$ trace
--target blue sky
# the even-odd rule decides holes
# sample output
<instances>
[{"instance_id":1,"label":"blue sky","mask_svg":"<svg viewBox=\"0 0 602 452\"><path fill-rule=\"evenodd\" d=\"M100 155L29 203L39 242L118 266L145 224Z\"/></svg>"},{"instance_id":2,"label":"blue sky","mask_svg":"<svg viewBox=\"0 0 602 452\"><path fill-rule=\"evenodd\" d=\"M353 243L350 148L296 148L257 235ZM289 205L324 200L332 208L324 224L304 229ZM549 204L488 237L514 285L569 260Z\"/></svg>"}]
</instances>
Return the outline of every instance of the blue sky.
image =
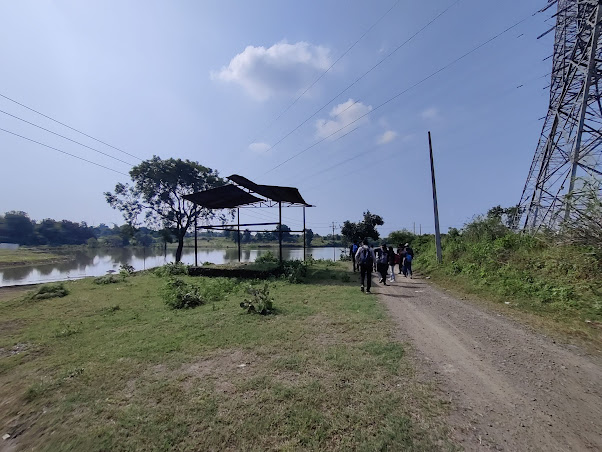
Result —
<instances>
[{"instance_id":1,"label":"blue sky","mask_svg":"<svg viewBox=\"0 0 602 452\"><path fill-rule=\"evenodd\" d=\"M384 217L383 234L405 227L434 231L427 131L432 131L442 231L461 226L473 216L499 204L509 206L518 203L548 105L548 85L552 48L552 33L539 41L535 38L552 26L555 9L531 17L546 1L438 0L423 2L400 0L294 2L284 1L108 1L26 0L0 3L0 93L143 160L155 155L195 160L226 175L237 173L260 183L296 186L313 208L307 211L308 228L325 235L331 222L357 221L367 209ZM91 224L122 222L121 215L106 204L102 193L129 178L0 131L0 212L23 209L38 221L44 218L84 220ZM127 174L139 160L81 135L0 97L0 109L127 162L123 163L0 113L0 127ZM326 103L448 7L445 13L330 104ZM278 116L393 5L393 9L282 116ZM246 209L242 221L273 219L277 211ZM524 18L521 24L451 66L446 65ZM302 219L301 209L287 209L284 220L295 230ZM440 72L379 108L384 102L444 67ZM366 113L352 125L327 137Z\"/></svg>"}]
</instances>

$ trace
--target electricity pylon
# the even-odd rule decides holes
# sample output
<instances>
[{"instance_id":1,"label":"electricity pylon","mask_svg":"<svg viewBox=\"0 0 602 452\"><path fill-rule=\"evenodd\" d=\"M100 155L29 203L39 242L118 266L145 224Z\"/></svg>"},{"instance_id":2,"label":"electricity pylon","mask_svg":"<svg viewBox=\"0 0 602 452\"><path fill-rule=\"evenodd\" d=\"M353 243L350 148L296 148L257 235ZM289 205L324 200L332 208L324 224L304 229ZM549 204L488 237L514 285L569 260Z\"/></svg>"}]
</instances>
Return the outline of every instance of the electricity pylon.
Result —
<instances>
[{"instance_id":1,"label":"electricity pylon","mask_svg":"<svg viewBox=\"0 0 602 452\"><path fill-rule=\"evenodd\" d=\"M568 219L576 219L585 214L586 204L590 202L592 192L600 200L602 184L602 47L600 43L600 33L602 14L602 0L548 0L549 4L544 10L557 3L556 25L539 37L555 30L554 47L549 106L541 134L519 205L524 229L535 230L544 227L555 229Z\"/></svg>"}]
</instances>

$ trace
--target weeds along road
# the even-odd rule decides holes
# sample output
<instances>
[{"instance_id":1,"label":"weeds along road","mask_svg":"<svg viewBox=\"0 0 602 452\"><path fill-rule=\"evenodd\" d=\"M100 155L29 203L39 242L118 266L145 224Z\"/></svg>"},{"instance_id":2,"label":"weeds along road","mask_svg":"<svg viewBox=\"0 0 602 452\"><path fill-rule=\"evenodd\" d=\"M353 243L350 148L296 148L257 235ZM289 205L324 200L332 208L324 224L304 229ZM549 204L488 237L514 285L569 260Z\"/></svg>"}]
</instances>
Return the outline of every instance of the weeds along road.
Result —
<instances>
[{"instance_id":1,"label":"weeds along road","mask_svg":"<svg viewBox=\"0 0 602 452\"><path fill-rule=\"evenodd\" d=\"M532 332L508 318L470 303L461 301L431 287L422 279L409 280L397 274L397 281L387 288L375 283L373 292L379 294L399 326L400 339L412 343L419 370L427 380L436 381L443 392L440 396L452 406L449 421L455 438L467 450L544 451L577 451L602 450L602 366L598 358L588 356L577 347L560 345L540 334Z\"/></svg>"}]
</instances>

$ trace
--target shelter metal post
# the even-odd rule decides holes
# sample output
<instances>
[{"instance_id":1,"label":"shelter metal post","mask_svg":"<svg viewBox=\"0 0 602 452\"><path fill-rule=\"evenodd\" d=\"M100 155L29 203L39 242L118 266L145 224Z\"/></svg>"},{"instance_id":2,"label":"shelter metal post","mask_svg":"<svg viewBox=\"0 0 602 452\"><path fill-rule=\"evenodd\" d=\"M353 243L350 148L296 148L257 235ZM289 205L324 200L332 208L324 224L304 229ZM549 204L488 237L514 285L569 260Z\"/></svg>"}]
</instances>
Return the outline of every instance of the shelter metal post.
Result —
<instances>
[{"instance_id":1,"label":"shelter metal post","mask_svg":"<svg viewBox=\"0 0 602 452\"><path fill-rule=\"evenodd\" d=\"M197 233L197 226L198 210L194 209L196 210L194 218L194 229L195 253L195 267L198 266L198 252Z\"/></svg>"},{"instance_id":2,"label":"shelter metal post","mask_svg":"<svg viewBox=\"0 0 602 452\"><path fill-rule=\"evenodd\" d=\"M280 200L278 204L279 208L279 219L278 228L279 234L278 232L279 238L279 262L281 267L283 263L282 252L282 203Z\"/></svg>"},{"instance_id":3,"label":"shelter metal post","mask_svg":"<svg viewBox=\"0 0 602 452\"><path fill-rule=\"evenodd\" d=\"M430 160L432 180L433 200L434 211L435 227L436 251L438 264L442 262L441 235L440 237L439 219L437 198L435 178L435 174L433 156L431 137L431 134L429 130L428 134L429 142Z\"/></svg>"},{"instance_id":4,"label":"shelter metal post","mask_svg":"<svg viewBox=\"0 0 602 452\"><path fill-rule=\"evenodd\" d=\"M303 260L306 261L306 225L305 206L303 206Z\"/></svg>"},{"instance_id":5,"label":"shelter metal post","mask_svg":"<svg viewBox=\"0 0 602 452\"><path fill-rule=\"evenodd\" d=\"M240 225L240 208L237 208L237 234L238 254L238 258L239 264L241 261L241 244Z\"/></svg>"}]
</instances>

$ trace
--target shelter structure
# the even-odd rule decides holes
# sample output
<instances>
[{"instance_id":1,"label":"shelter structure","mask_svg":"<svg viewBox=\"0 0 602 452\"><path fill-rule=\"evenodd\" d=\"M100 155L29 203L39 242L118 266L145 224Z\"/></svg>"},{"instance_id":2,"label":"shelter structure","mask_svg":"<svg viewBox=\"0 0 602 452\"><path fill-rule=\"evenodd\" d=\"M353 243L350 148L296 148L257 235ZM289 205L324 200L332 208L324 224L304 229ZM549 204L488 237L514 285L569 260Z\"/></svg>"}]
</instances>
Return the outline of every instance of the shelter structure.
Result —
<instances>
[{"instance_id":1,"label":"shelter structure","mask_svg":"<svg viewBox=\"0 0 602 452\"><path fill-rule=\"evenodd\" d=\"M244 177L235 174L227 177L230 183L216 188L189 194L183 197L188 201L205 208L212 209L236 209L236 224L203 225L197 225L195 220L195 265L198 265L198 256L197 233L198 229L237 231L238 260L241 261L241 227L258 227L277 226L279 239L279 261L282 265L282 207L303 207L303 231L288 231L296 233L303 233L304 261L306 256L306 238L305 207L313 207L304 200L297 188L257 184ZM261 207L278 207L279 213L278 222L248 223L240 224L240 208L259 208ZM264 232L268 229L253 229L249 232Z\"/></svg>"}]
</instances>

